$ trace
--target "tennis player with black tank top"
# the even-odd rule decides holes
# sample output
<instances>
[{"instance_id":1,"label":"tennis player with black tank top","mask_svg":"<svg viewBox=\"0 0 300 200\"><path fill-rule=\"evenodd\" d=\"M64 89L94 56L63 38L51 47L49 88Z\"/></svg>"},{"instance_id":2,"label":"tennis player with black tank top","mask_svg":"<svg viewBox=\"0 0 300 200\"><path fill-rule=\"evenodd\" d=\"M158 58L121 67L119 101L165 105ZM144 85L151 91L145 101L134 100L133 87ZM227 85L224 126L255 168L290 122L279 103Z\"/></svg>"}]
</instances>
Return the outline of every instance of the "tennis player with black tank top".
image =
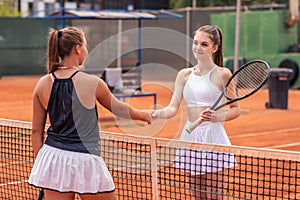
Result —
<instances>
[{"instance_id":1,"label":"tennis player with black tank top","mask_svg":"<svg viewBox=\"0 0 300 200\"><path fill-rule=\"evenodd\" d=\"M69 27L58 31L54 29L50 29L48 39L48 60L47 62L48 74L40 78L36 85L33 96L32 142L35 158L35 162L29 179L29 183L44 190L46 200L70 200L75 198L75 193L79 194L82 200L102 199L107 200L111 200L116 199L114 182L103 160L100 156L99 147L99 137L98 116L96 104L97 100L103 106L117 116L130 119L144 121L151 124L151 114L147 111L143 111L136 109L114 97L105 83L99 77L82 72L78 67L82 64L88 54L86 39L84 33L81 29L74 27ZM44 130L47 119L47 114L50 126L47 131L47 137L44 144Z\"/></svg>"},{"instance_id":2,"label":"tennis player with black tank top","mask_svg":"<svg viewBox=\"0 0 300 200\"><path fill-rule=\"evenodd\" d=\"M152 118L161 118L166 119L175 116L180 106L181 101L184 100L187 108L187 121L180 137L180 140L192 142L199 142L213 144L231 145L229 139L223 126L222 122L236 119L240 114L239 104L235 102L226 108L218 111L214 111L210 109L221 93L226 83L232 75L229 69L223 66L222 31L218 27L209 25L204 25L195 31L194 35L192 48L194 56L197 61L196 65L192 67L183 69L178 72L175 82L174 91L173 95L168 106L158 110L153 111ZM191 190L195 199L223 199L222 193L226 188L226 170L235 166L235 160L234 156L227 154L220 154L209 152L209 148L204 151L178 150L174 162L174 167L186 172L190 175L190 181L193 189ZM196 129L189 133L185 130L200 117L202 117L202 123Z\"/></svg>"}]
</instances>

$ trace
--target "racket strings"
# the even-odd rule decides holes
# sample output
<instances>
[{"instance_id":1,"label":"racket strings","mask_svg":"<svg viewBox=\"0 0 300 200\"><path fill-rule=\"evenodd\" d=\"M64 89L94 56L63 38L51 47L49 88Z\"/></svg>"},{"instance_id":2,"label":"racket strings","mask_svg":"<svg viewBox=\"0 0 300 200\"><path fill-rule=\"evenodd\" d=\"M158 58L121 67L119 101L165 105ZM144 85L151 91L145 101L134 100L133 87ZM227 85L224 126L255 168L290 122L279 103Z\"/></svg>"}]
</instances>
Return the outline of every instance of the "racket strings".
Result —
<instances>
[{"instance_id":1,"label":"racket strings","mask_svg":"<svg viewBox=\"0 0 300 200\"><path fill-rule=\"evenodd\" d=\"M269 73L269 67L264 63L259 62L259 63L254 62L248 65L243 68L235 75L231 81L235 82L234 83L234 87L231 87L227 88L226 93L229 94L235 94L237 98L240 98L245 96L260 88L267 78Z\"/></svg>"}]
</instances>

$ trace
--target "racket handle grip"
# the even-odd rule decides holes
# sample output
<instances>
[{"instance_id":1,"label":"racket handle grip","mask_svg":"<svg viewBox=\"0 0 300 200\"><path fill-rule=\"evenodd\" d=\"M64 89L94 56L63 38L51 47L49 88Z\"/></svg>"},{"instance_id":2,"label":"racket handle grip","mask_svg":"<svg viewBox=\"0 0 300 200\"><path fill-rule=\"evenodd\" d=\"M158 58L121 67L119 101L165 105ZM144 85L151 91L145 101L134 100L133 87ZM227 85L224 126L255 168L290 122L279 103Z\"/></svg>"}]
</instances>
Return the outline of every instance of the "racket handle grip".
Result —
<instances>
[{"instance_id":1,"label":"racket handle grip","mask_svg":"<svg viewBox=\"0 0 300 200\"><path fill-rule=\"evenodd\" d=\"M186 130L189 134L190 133L198 126L202 123L202 117L200 117L190 125Z\"/></svg>"}]
</instances>

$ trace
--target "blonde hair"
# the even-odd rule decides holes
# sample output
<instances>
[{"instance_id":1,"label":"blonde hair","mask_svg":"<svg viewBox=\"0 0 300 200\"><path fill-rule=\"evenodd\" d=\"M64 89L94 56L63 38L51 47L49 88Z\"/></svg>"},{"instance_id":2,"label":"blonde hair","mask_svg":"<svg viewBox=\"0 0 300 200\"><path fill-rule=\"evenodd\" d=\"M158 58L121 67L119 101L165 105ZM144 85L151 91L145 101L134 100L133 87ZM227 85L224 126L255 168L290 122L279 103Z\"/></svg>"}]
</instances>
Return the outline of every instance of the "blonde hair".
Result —
<instances>
[{"instance_id":1,"label":"blonde hair","mask_svg":"<svg viewBox=\"0 0 300 200\"><path fill-rule=\"evenodd\" d=\"M74 27L68 27L60 30L56 30L52 28L49 29L48 41L47 58L47 69L48 73L54 72L61 64L60 62L65 56L69 56L74 46L79 45L81 46L84 42L84 33L81 29Z\"/></svg>"},{"instance_id":2,"label":"blonde hair","mask_svg":"<svg viewBox=\"0 0 300 200\"><path fill-rule=\"evenodd\" d=\"M222 39L222 33L219 27L215 26L207 25L205 25L201 27L194 32L194 35L198 33L199 32L204 32L208 34L209 34L210 38L213 42L213 44L218 46L218 50L213 54L213 60L217 66L224 67L223 59L224 55L223 57Z\"/></svg>"}]
</instances>

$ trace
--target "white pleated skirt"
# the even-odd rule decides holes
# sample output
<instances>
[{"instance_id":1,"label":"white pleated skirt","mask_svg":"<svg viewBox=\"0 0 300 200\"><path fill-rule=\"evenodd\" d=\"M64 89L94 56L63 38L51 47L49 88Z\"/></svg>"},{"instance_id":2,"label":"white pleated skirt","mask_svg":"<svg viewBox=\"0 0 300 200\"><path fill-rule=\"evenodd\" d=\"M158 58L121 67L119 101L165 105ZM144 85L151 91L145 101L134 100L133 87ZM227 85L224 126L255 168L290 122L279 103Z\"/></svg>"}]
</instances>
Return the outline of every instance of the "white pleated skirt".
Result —
<instances>
[{"instance_id":1,"label":"white pleated skirt","mask_svg":"<svg viewBox=\"0 0 300 200\"><path fill-rule=\"evenodd\" d=\"M102 158L95 155L85 153L81 153L63 150L44 144L37 156L29 178L29 183L37 187L50 189L62 192L74 192L82 194L85 193L89 193L110 192L115 190L114 182Z\"/></svg>"},{"instance_id":2,"label":"white pleated skirt","mask_svg":"<svg viewBox=\"0 0 300 200\"><path fill-rule=\"evenodd\" d=\"M235 157L233 154L229 154L216 152L213 152L206 148L206 149L197 150L185 149L178 149L175 156L174 167L180 169L193 175L198 175L217 172L226 169L231 168L237 165ZM222 124L220 123L214 123L206 122L200 125L190 133L186 132L186 128L190 126L191 122L187 122L183 130L181 135L180 140L194 142L198 142L212 144L231 145L230 141Z\"/></svg>"}]
</instances>

